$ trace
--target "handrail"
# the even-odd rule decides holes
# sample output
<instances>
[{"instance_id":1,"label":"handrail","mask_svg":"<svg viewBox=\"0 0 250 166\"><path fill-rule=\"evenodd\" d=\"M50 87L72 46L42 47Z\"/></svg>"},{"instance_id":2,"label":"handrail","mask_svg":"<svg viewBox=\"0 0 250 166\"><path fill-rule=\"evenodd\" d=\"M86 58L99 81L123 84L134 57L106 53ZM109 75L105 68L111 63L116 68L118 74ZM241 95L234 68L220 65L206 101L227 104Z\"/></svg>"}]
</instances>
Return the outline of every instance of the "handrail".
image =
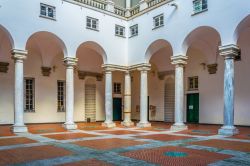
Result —
<instances>
[{"instance_id":1,"label":"handrail","mask_svg":"<svg viewBox=\"0 0 250 166\"><path fill-rule=\"evenodd\" d=\"M165 0L149 0L147 1L148 7L148 8L152 7L162 2L167 1Z\"/></svg>"},{"instance_id":2,"label":"handrail","mask_svg":"<svg viewBox=\"0 0 250 166\"><path fill-rule=\"evenodd\" d=\"M100 0L73 0L87 5L100 9L105 10L106 9L106 5L107 5L106 1Z\"/></svg>"},{"instance_id":3,"label":"handrail","mask_svg":"<svg viewBox=\"0 0 250 166\"><path fill-rule=\"evenodd\" d=\"M120 16L121 16L125 17L126 11L126 9L119 6L114 6L114 13Z\"/></svg>"},{"instance_id":4,"label":"handrail","mask_svg":"<svg viewBox=\"0 0 250 166\"><path fill-rule=\"evenodd\" d=\"M129 10L130 12L130 16L136 15L136 14L140 12L140 5L139 4L133 7Z\"/></svg>"}]
</instances>

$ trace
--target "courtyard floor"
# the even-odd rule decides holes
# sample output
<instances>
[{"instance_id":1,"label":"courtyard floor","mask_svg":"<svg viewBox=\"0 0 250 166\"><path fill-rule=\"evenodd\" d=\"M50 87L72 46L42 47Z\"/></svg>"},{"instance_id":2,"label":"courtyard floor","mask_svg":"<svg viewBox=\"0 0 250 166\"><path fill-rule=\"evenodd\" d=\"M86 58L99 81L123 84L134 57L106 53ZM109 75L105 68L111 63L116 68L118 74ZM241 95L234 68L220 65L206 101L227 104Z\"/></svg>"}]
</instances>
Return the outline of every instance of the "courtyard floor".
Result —
<instances>
[{"instance_id":1,"label":"courtyard floor","mask_svg":"<svg viewBox=\"0 0 250 166\"><path fill-rule=\"evenodd\" d=\"M250 127L239 127L240 134L232 137L228 137L217 135L217 132L220 126L214 125L197 125L189 124L189 129L181 132L173 132L169 131L171 124L154 122L151 128L141 129L134 127L126 128L118 124L116 128L110 129L101 126L101 123L78 123L78 130L70 131L66 131L61 124L40 124L28 125L29 133L15 134L11 133L11 126L0 126L0 165L45 165L47 166L52 165L77 166L84 165L96 166L127 165L146 166L157 165L180 166L206 165L215 166L231 166L235 165L239 166L250 165Z\"/></svg>"}]
</instances>

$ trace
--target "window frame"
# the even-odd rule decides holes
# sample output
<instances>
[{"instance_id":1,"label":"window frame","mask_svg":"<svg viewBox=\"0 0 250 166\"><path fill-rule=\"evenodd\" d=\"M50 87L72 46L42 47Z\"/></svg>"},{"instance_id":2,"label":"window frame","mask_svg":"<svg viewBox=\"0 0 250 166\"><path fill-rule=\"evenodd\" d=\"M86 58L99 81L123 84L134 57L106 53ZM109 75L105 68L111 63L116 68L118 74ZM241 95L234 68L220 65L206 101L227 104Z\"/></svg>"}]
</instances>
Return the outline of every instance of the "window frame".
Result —
<instances>
[{"instance_id":1,"label":"window frame","mask_svg":"<svg viewBox=\"0 0 250 166\"><path fill-rule=\"evenodd\" d=\"M87 16L86 19L86 29L94 30L95 31L99 31L99 19L98 19L91 17ZM95 25L96 24L94 29L93 25L93 21L95 21ZM91 22L88 21L89 19L90 21ZM91 25L88 25L89 24Z\"/></svg>"},{"instance_id":2,"label":"window frame","mask_svg":"<svg viewBox=\"0 0 250 166\"><path fill-rule=\"evenodd\" d=\"M208 10L208 0L193 0L193 14L191 15L194 15L204 12ZM199 7L199 10L196 9L197 6ZM195 4L197 3L198 5Z\"/></svg>"},{"instance_id":3,"label":"window frame","mask_svg":"<svg viewBox=\"0 0 250 166\"><path fill-rule=\"evenodd\" d=\"M35 113L35 78L29 77L25 77L24 80L24 112L27 113ZM28 85L28 86L32 85L32 88L28 89L27 88L27 82L25 81L32 81L32 84ZM27 104L27 96L27 91L31 91L32 92L28 94L29 95L28 99L29 97L28 101L29 99L29 104ZM31 106L30 101L32 101L32 105ZM27 105L28 105L29 108L27 110ZM31 94L32 97L30 97L30 94Z\"/></svg>"},{"instance_id":4,"label":"window frame","mask_svg":"<svg viewBox=\"0 0 250 166\"><path fill-rule=\"evenodd\" d=\"M198 91L199 89L199 77L197 76L191 76L193 77L188 77L188 91ZM192 88L191 86L192 83Z\"/></svg>"},{"instance_id":5,"label":"window frame","mask_svg":"<svg viewBox=\"0 0 250 166\"><path fill-rule=\"evenodd\" d=\"M45 18L51 19L52 20L56 20L56 7L55 6L47 5L49 4L40 3L40 17ZM53 13L52 11L53 16L50 16L50 11L48 10L52 9ZM45 9L44 14L42 12L42 7L46 8Z\"/></svg>"},{"instance_id":6,"label":"window frame","mask_svg":"<svg viewBox=\"0 0 250 166\"><path fill-rule=\"evenodd\" d=\"M123 26L118 25L117 24L115 25L115 36L118 36L118 37L125 37L126 34L125 34L125 27ZM121 32L123 33L121 36ZM122 30L122 31L121 31ZM118 32L118 33L117 33Z\"/></svg>"},{"instance_id":7,"label":"window frame","mask_svg":"<svg viewBox=\"0 0 250 166\"><path fill-rule=\"evenodd\" d=\"M66 81L62 80L57 80L57 112L66 112ZM63 91L60 91L59 83L63 83L63 86L61 86L63 89ZM63 105L60 104L62 106L64 107L61 109L59 109L59 104L59 103L63 102ZM62 95L63 99L63 100L60 99ZM62 93L64 94L61 94Z\"/></svg>"},{"instance_id":8,"label":"window frame","mask_svg":"<svg viewBox=\"0 0 250 166\"><path fill-rule=\"evenodd\" d=\"M122 84L119 82L114 82L113 85L113 93L116 94L120 94L118 95L122 94Z\"/></svg>"},{"instance_id":9,"label":"window frame","mask_svg":"<svg viewBox=\"0 0 250 166\"><path fill-rule=\"evenodd\" d=\"M153 30L164 26L165 25L164 20L164 14L163 13L158 15L154 17L153 18ZM159 25L156 25L156 21L157 21Z\"/></svg>"},{"instance_id":10,"label":"window frame","mask_svg":"<svg viewBox=\"0 0 250 166\"><path fill-rule=\"evenodd\" d=\"M129 27L130 31L130 38L133 37L138 36L139 30L138 24L135 24ZM133 31L135 28L135 33L132 33L132 29Z\"/></svg>"}]
</instances>

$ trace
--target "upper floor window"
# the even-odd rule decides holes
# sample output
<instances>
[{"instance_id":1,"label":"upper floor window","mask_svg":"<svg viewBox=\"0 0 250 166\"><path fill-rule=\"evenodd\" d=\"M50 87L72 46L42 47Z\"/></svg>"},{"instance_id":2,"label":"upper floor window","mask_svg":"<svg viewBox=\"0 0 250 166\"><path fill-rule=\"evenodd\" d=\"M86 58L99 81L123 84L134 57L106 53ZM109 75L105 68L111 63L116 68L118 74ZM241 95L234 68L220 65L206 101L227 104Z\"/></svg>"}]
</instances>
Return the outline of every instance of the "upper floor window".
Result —
<instances>
[{"instance_id":1,"label":"upper floor window","mask_svg":"<svg viewBox=\"0 0 250 166\"><path fill-rule=\"evenodd\" d=\"M125 35L125 27L117 25L115 25L115 35L118 36L124 37Z\"/></svg>"},{"instance_id":2,"label":"upper floor window","mask_svg":"<svg viewBox=\"0 0 250 166\"><path fill-rule=\"evenodd\" d=\"M86 27L87 29L98 30L98 24L99 20L94 18L88 17L87 16Z\"/></svg>"},{"instance_id":3,"label":"upper floor window","mask_svg":"<svg viewBox=\"0 0 250 166\"><path fill-rule=\"evenodd\" d=\"M40 16L48 18L55 19L55 7L49 5L43 4L41 2L40 7Z\"/></svg>"},{"instance_id":4,"label":"upper floor window","mask_svg":"<svg viewBox=\"0 0 250 166\"><path fill-rule=\"evenodd\" d=\"M159 27L164 26L164 15L162 14L159 15L154 17L153 20L154 28L158 28Z\"/></svg>"},{"instance_id":5,"label":"upper floor window","mask_svg":"<svg viewBox=\"0 0 250 166\"><path fill-rule=\"evenodd\" d=\"M193 76L195 77L189 77L188 80L188 90L192 91L193 90L198 90L199 86L198 88L199 81L198 83L198 76Z\"/></svg>"},{"instance_id":6,"label":"upper floor window","mask_svg":"<svg viewBox=\"0 0 250 166\"><path fill-rule=\"evenodd\" d=\"M114 83L113 90L114 94L121 94L121 83Z\"/></svg>"},{"instance_id":7,"label":"upper floor window","mask_svg":"<svg viewBox=\"0 0 250 166\"><path fill-rule=\"evenodd\" d=\"M208 5L207 4L207 0L193 0L193 6L194 14L199 13L203 11L207 10Z\"/></svg>"},{"instance_id":8,"label":"upper floor window","mask_svg":"<svg viewBox=\"0 0 250 166\"><path fill-rule=\"evenodd\" d=\"M130 37L137 36L138 34L138 24L131 26L130 29Z\"/></svg>"},{"instance_id":9,"label":"upper floor window","mask_svg":"<svg viewBox=\"0 0 250 166\"><path fill-rule=\"evenodd\" d=\"M35 80L32 78L25 78L24 81L24 96L25 100L23 101L25 101L24 112L35 112L35 93L34 89L36 88L34 88Z\"/></svg>"}]
</instances>

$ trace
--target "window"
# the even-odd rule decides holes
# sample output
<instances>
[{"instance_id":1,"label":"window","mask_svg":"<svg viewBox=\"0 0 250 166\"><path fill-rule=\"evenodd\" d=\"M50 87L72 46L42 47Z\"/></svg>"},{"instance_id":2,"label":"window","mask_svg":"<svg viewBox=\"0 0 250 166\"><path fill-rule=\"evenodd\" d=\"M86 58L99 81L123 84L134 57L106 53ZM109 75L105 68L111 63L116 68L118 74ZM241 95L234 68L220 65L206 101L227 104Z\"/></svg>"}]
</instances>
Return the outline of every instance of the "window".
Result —
<instances>
[{"instance_id":1,"label":"window","mask_svg":"<svg viewBox=\"0 0 250 166\"><path fill-rule=\"evenodd\" d=\"M44 17L49 18L55 19L55 7L44 4L41 3L40 6L40 16Z\"/></svg>"},{"instance_id":2,"label":"window","mask_svg":"<svg viewBox=\"0 0 250 166\"><path fill-rule=\"evenodd\" d=\"M193 6L194 14L199 13L203 11L206 11L208 6L207 5L207 0L193 0Z\"/></svg>"},{"instance_id":3,"label":"window","mask_svg":"<svg viewBox=\"0 0 250 166\"><path fill-rule=\"evenodd\" d=\"M130 29L130 37L137 36L138 34L138 24L131 26Z\"/></svg>"},{"instance_id":4,"label":"window","mask_svg":"<svg viewBox=\"0 0 250 166\"><path fill-rule=\"evenodd\" d=\"M86 26L87 29L98 30L98 19L93 18L89 17L87 17Z\"/></svg>"},{"instance_id":5,"label":"window","mask_svg":"<svg viewBox=\"0 0 250 166\"><path fill-rule=\"evenodd\" d=\"M113 90L114 94L121 94L121 83L114 83L113 89L114 88Z\"/></svg>"},{"instance_id":6,"label":"window","mask_svg":"<svg viewBox=\"0 0 250 166\"><path fill-rule=\"evenodd\" d=\"M115 35L118 36L124 37L125 35L125 27L117 25L115 25Z\"/></svg>"},{"instance_id":7,"label":"window","mask_svg":"<svg viewBox=\"0 0 250 166\"><path fill-rule=\"evenodd\" d=\"M34 86L35 80L32 78L25 78L24 81L24 85L25 89L24 91L25 105L24 112L35 112L35 104L34 100L35 100Z\"/></svg>"},{"instance_id":8,"label":"window","mask_svg":"<svg viewBox=\"0 0 250 166\"><path fill-rule=\"evenodd\" d=\"M160 15L159 15L153 18L154 28L156 28L164 26L164 15L162 14Z\"/></svg>"},{"instance_id":9,"label":"window","mask_svg":"<svg viewBox=\"0 0 250 166\"><path fill-rule=\"evenodd\" d=\"M189 90L198 90L198 76L193 76L195 77L189 77L188 80L188 84Z\"/></svg>"},{"instance_id":10,"label":"window","mask_svg":"<svg viewBox=\"0 0 250 166\"><path fill-rule=\"evenodd\" d=\"M65 81L57 81L57 111L60 112L65 112Z\"/></svg>"}]
</instances>

